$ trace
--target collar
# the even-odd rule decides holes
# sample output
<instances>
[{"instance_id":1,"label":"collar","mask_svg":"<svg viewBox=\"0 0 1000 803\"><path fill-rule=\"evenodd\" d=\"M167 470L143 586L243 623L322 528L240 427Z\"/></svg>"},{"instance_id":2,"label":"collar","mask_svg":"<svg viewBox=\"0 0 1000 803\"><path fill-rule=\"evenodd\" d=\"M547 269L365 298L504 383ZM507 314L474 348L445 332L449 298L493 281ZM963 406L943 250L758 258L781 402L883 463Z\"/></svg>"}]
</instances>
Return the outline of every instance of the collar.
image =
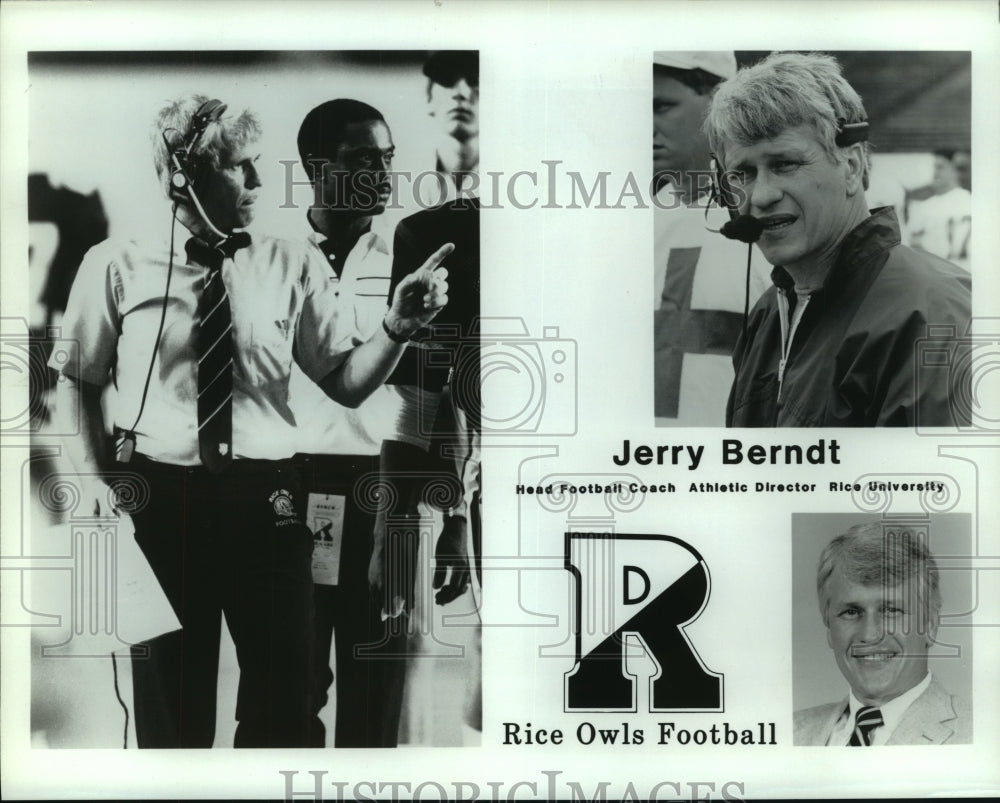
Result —
<instances>
[{"instance_id":1,"label":"collar","mask_svg":"<svg viewBox=\"0 0 1000 803\"><path fill-rule=\"evenodd\" d=\"M449 184L449 195L453 195L452 199L456 199L460 196L479 199L480 187L478 177L478 163L472 170L445 172L439 162L438 170L446 177Z\"/></svg>"},{"instance_id":2,"label":"collar","mask_svg":"<svg viewBox=\"0 0 1000 803\"><path fill-rule=\"evenodd\" d=\"M307 210L306 219L311 229L317 234L319 238L318 243L327 240L326 236L321 233L311 215ZM381 216L373 215L369 224L369 228L365 231L365 235L374 228L374 221L378 219Z\"/></svg>"},{"instance_id":3,"label":"collar","mask_svg":"<svg viewBox=\"0 0 1000 803\"><path fill-rule=\"evenodd\" d=\"M932 681L932 675L929 671L923 680L902 694L878 707L883 719L883 725L880 727L887 739L895 729L912 703L926 691ZM852 689L849 693L848 722L853 723L858 710L864 706L855 696Z\"/></svg>"},{"instance_id":4,"label":"collar","mask_svg":"<svg viewBox=\"0 0 1000 803\"><path fill-rule=\"evenodd\" d=\"M359 244L373 239L382 244L378 249L388 253L388 248L385 244L387 230L391 233L392 225L386 220L388 215L384 214L372 216L371 222L368 229L355 242ZM306 220L312 231L308 238L326 252L330 246L324 246L328 241L328 237L321 232L311 217L307 213ZM356 248L356 244L352 249Z\"/></svg>"},{"instance_id":5,"label":"collar","mask_svg":"<svg viewBox=\"0 0 1000 803\"><path fill-rule=\"evenodd\" d=\"M252 236L247 231L238 231L230 234L226 239L214 246L195 236L188 239L184 245L186 257L189 262L216 270L220 268L225 258L233 258L238 250L249 247L252 243Z\"/></svg>"},{"instance_id":6,"label":"collar","mask_svg":"<svg viewBox=\"0 0 1000 803\"><path fill-rule=\"evenodd\" d=\"M834 265L827 275L822 286L814 292L823 292L845 281L855 273L863 268L871 258L900 244L900 229L894 208L889 206L872 209L871 214L846 236L842 242ZM780 289L790 293L794 288L794 280L782 266L775 266L771 273L772 282Z\"/></svg>"},{"instance_id":7,"label":"collar","mask_svg":"<svg viewBox=\"0 0 1000 803\"><path fill-rule=\"evenodd\" d=\"M442 169L439 159L436 173L439 181L429 182L420 182L414 185L417 190L417 200L421 209L435 208L455 201L460 198L467 199L474 199L478 202L481 196L482 186L477 180L474 186L464 186L471 183L471 179L463 182L463 187L460 194L457 188L454 175ZM461 171L463 176L474 174L478 176L478 166L471 171Z\"/></svg>"},{"instance_id":8,"label":"collar","mask_svg":"<svg viewBox=\"0 0 1000 803\"><path fill-rule=\"evenodd\" d=\"M362 234L351 249L349 253L341 256L334 253L327 237L317 230L312 220L306 217L314 231L309 236L309 240L317 246L327 259L329 265L339 259L342 265L346 263L347 259L356 254L364 259L373 251L388 256L390 251L387 241L376 229L374 224L368 231Z\"/></svg>"}]
</instances>

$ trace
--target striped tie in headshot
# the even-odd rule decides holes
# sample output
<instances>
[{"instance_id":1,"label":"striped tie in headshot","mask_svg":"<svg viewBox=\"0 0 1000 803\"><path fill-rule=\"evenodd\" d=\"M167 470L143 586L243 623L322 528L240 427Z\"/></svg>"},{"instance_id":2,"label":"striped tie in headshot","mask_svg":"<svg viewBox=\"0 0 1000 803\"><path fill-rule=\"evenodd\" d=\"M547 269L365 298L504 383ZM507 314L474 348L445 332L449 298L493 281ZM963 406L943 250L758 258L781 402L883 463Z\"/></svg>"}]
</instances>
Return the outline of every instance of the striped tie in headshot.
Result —
<instances>
[{"instance_id":1,"label":"striped tie in headshot","mask_svg":"<svg viewBox=\"0 0 1000 803\"><path fill-rule=\"evenodd\" d=\"M241 233L230 237L220 246L213 248L194 238L187 242L186 247L189 261L210 268L198 306L198 327L196 335L196 350L198 358L198 405L199 451L203 463L211 472L219 472L226 468L232 460L232 418L233 362L232 318L228 294L222 277L222 266L225 259L232 258L236 250L250 244L249 234Z\"/></svg>"},{"instance_id":2,"label":"striped tie in headshot","mask_svg":"<svg viewBox=\"0 0 1000 803\"><path fill-rule=\"evenodd\" d=\"M871 746L874 729L884 724L881 712L878 708L870 707L861 707L856 714L854 728L847 746Z\"/></svg>"}]
</instances>

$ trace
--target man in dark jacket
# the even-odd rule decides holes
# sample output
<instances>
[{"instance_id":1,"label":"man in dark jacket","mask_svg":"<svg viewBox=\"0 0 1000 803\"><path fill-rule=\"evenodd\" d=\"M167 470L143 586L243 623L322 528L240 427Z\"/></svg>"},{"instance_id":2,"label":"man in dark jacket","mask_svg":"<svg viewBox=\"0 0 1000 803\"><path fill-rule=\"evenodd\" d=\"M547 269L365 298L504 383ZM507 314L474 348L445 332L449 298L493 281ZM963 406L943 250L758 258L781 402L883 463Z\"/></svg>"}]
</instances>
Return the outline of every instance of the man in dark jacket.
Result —
<instances>
[{"instance_id":1,"label":"man in dark jacket","mask_svg":"<svg viewBox=\"0 0 1000 803\"><path fill-rule=\"evenodd\" d=\"M865 199L869 169L866 112L832 56L782 53L771 56L720 85L706 120L712 149L724 165L739 211L761 222L760 249L773 266L772 286L757 303L734 353L736 375L727 410L728 426L957 426L967 422L968 412L961 409L966 371L924 370L923 353L928 347L954 361L971 318L970 275L947 262L902 246L896 217L891 207L869 211Z\"/></svg>"}]
</instances>

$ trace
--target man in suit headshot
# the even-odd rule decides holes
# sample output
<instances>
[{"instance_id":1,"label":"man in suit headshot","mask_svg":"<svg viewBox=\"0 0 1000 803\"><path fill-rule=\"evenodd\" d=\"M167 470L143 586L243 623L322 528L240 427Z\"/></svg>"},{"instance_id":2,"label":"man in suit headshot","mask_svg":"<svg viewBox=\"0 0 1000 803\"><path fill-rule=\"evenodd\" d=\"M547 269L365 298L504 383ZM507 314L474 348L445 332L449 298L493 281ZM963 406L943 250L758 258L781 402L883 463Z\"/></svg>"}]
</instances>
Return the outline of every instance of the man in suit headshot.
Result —
<instances>
[{"instance_id":1,"label":"man in suit headshot","mask_svg":"<svg viewBox=\"0 0 1000 803\"><path fill-rule=\"evenodd\" d=\"M922 538L907 530L893 531L876 524L857 525L832 540L821 553L817 571L817 594L829 646L850 690L846 699L794 712L794 745L867 746L890 744L966 744L972 741L972 710L959 698L949 693L928 670L928 649L935 641L941 606L938 567Z\"/></svg>"}]
</instances>

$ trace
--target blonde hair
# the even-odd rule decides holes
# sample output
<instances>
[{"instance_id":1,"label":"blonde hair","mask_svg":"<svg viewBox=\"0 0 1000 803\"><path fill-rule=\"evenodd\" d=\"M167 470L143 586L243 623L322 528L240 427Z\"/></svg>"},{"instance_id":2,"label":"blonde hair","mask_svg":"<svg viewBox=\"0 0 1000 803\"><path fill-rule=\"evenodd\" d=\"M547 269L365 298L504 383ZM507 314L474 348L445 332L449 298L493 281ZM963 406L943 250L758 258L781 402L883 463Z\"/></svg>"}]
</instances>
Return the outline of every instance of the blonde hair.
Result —
<instances>
[{"instance_id":1,"label":"blonde hair","mask_svg":"<svg viewBox=\"0 0 1000 803\"><path fill-rule=\"evenodd\" d=\"M847 579L862 585L879 585L888 588L916 580L917 598L922 609L933 621L938 618L942 604L938 567L923 538L908 530L894 530L877 523L852 526L847 532L836 537L825 547L818 562L816 583L820 610L825 625L829 626L829 602L828 583L834 570L838 569Z\"/></svg>"},{"instance_id":2,"label":"blonde hair","mask_svg":"<svg viewBox=\"0 0 1000 803\"><path fill-rule=\"evenodd\" d=\"M705 127L711 149L725 163L725 144L730 143L746 146L761 140L774 138L787 129L804 124L812 127L827 154L835 161L844 160L844 148L836 144L838 122L851 123L866 121L867 117L861 98L842 75L841 67L834 57L825 54L775 53L754 65L739 70L735 76L720 84L714 95L706 118ZM864 189L869 187L870 147L867 142L861 144L864 161L862 177Z\"/></svg>"},{"instance_id":3,"label":"blonde hair","mask_svg":"<svg viewBox=\"0 0 1000 803\"><path fill-rule=\"evenodd\" d=\"M217 168L223 164L230 154L259 139L263 130L257 117L251 110L244 110L237 116L223 116L218 120L210 123L196 142L191 154L196 164L207 165ZM166 104L159 110L151 131L154 165L162 188L169 196L170 178L173 168L164 135L173 143L181 141L189 130L192 118L201 106L209 100L207 96L199 94L189 94Z\"/></svg>"}]
</instances>

